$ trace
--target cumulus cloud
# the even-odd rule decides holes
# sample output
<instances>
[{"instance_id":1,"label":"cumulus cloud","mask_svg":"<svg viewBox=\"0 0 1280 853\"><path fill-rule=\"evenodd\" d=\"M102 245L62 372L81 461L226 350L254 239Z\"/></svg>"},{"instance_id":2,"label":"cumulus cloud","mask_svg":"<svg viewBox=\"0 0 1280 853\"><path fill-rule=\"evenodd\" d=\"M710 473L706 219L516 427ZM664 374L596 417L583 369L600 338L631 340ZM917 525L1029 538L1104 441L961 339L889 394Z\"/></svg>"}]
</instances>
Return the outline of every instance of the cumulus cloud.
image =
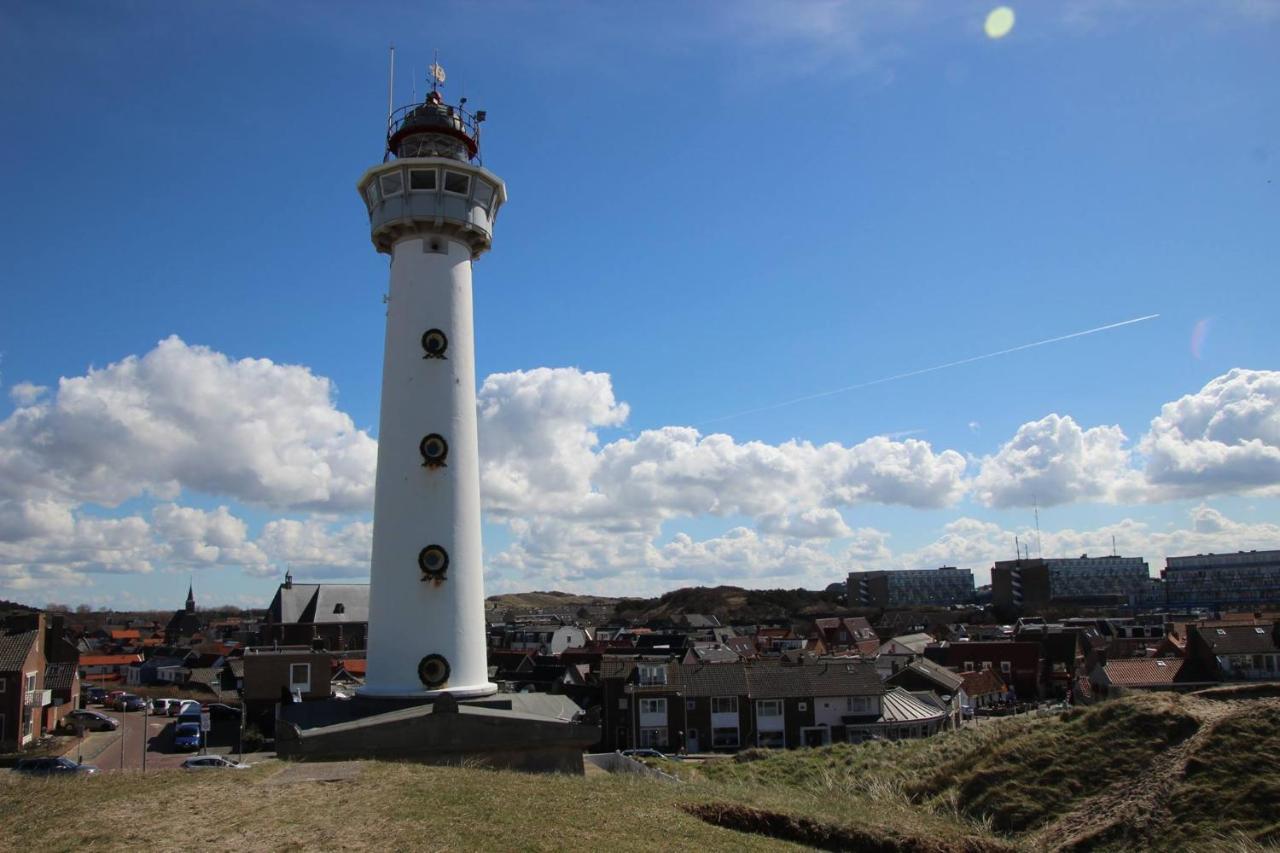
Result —
<instances>
[{"instance_id":1,"label":"cumulus cloud","mask_svg":"<svg viewBox=\"0 0 1280 853\"><path fill-rule=\"evenodd\" d=\"M984 458L974 484L975 495L983 504L996 507L1025 506L1037 501L1045 506L1084 500L1119 501L1135 499L1141 492L1140 473L1133 469L1125 435L1118 426L1104 426L1082 429L1072 417L1050 414L1042 419L1022 425L1011 440L1002 445L994 455Z\"/></svg>"},{"instance_id":2,"label":"cumulus cloud","mask_svg":"<svg viewBox=\"0 0 1280 853\"><path fill-rule=\"evenodd\" d=\"M143 494L173 500L184 488L270 507L336 510L362 510L371 504L376 442L333 405L331 383L302 367L276 364L266 359L231 360L226 355L170 337L142 357L132 356L84 375L60 380L55 397L44 403L32 397L0 424L0 499L46 498L111 506Z\"/></svg>"},{"instance_id":3,"label":"cumulus cloud","mask_svg":"<svg viewBox=\"0 0 1280 853\"><path fill-rule=\"evenodd\" d=\"M372 523L354 522L335 526L319 519L298 520L281 519L267 522L255 544L270 561L245 569L250 575L267 576L279 574L282 566L301 569L305 576L311 578L345 578L368 577L372 543Z\"/></svg>"},{"instance_id":4,"label":"cumulus cloud","mask_svg":"<svg viewBox=\"0 0 1280 853\"><path fill-rule=\"evenodd\" d=\"M1261 491L1273 493L1280 489L1280 372L1237 368L1208 382L1201 390L1164 405L1141 443L1141 451L1146 457L1145 477L1161 497L1199 496L1224 493Z\"/></svg>"}]
</instances>

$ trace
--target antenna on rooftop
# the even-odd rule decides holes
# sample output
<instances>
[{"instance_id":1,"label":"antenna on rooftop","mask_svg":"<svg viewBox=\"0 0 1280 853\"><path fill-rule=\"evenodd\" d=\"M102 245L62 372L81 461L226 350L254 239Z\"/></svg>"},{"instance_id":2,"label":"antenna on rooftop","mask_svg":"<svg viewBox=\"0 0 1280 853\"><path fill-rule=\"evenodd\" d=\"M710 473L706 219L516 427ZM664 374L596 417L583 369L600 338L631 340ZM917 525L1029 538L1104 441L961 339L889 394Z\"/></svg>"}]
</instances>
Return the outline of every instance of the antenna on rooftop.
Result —
<instances>
[{"instance_id":1,"label":"antenna on rooftop","mask_svg":"<svg viewBox=\"0 0 1280 853\"><path fill-rule=\"evenodd\" d=\"M1021 560L1022 556L1021 545L1020 545L1018 536L1015 533L1015 550L1016 560Z\"/></svg>"},{"instance_id":2,"label":"antenna on rooftop","mask_svg":"<svg viewBox=\"0 0 1280 853\"><path fill-rule=\"evenodd\" d=\"M1111 537L1112 543L1112 557L1117 556L1116 549L1116 545L1115 536L1113 533Z\"/></svg>"},{"instance_id":3,"label":"antenna on rooftop","mask_svg":"<svg viewBox=\"0 0 1280 853\"><path fill-rule=\"evenodd\" d=\"M1043 557L1041 545L1040 532L1038 513L1038 498L1033 494L1033 503L1036 531L1037 551L1039 559Z\"/></svg>"}]
</instances>

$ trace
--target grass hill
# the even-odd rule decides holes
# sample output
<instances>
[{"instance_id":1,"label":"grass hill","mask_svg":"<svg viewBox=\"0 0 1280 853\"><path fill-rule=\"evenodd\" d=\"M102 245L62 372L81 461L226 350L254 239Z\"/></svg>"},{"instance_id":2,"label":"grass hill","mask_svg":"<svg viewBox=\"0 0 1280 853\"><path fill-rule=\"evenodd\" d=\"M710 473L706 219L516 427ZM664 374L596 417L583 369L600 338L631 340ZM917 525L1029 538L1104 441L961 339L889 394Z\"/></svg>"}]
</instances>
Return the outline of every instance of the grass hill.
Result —
<instances>
[{"instance_id":1,"label":"grass hill","mask_svg":"<svg viewBox=\"0 0 1280 853\"><path fill-rule=\"evenodd\" d=\"M799 589L791 590L752 590L731 586L683 588L669 592L655 599L623 599L617 606L618 616L637 621L645 621L669 619L684 613L714 614L723 623L748 623L791 620L802 623L814 616L849 612L832 593Z\"/></svg>"},{"instance_id":2,"label":"grass hill","mask_svg":"<svg viewBox=\"0 0 1280 853\"><path fill-rule=\"evenodd\" d=\"M667 762L687 780L680 784L633 776L547 777L465 768L436 768L366 761L345 781L281 783L296 769L271 761L245 772L158 772L63 780L0 779L0 849L49 850L142 848L156 850L226 847L255 850L609 849L614 850L796 849L800 846L878 851L984 851L1047 849L1257 849L1280 842L1274 804L1280 800L1280 699L1211 694L1136 697L1058 715L989 721L929 740L779 752L748 751L737 759L701 764Z\"/></svg>"}]
</instances>

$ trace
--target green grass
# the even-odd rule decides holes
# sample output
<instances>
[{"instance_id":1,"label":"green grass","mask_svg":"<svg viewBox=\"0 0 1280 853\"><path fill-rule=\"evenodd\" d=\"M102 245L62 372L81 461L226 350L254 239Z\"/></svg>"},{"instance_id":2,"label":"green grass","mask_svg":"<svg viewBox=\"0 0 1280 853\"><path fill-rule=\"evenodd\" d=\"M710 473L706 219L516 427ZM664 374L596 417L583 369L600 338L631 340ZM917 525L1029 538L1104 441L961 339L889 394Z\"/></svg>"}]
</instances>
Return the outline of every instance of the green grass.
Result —
<instances>
[{"instance_id":1,"label":"green grass","mask_svg":"<svg viewBox=\"0 0 1280 853\"><path fill-rule=\"evenodd\" d=\"M255 850L537 850L592 849L628 850L800 849L783 837L834 847L895 851L989 851L1030 848L1030 833L1112 784L1141 783L1153 757L1196 730L1205 700L1156 695L1121 700L1068 714L995 720L929 739L787 751L750 751L735 759L703 763L661 762L663 769L687 780L679 784L632 776L547 776L367 761L356 778L341 782L273 783L285 764L270 761L248 772L106 774L98 778L47 781L0 776L0 850L146 849L150 851L219 847ZM1280 704L1235 711L1200 737L1186 775L1172 786L1163 825L1136 829L1110 849L1252 849L1275 841L1280 829L1274 810L1280 799Z\"/></svg>"},{"instance_id":2,"label":"green grass","mask_svg":"<svg viewBox=\"0 0 1280 853\"><path fill-rule=\"evenodd\" d=\"M1272 707L1253 715L1225 720L1210 732L1201 748L1188 764L1185 776L1171 799L1171 809L1176 827L1181 837L1243 836L1258 842L1280 844L1280 743L1280 709Z\"/></svg>"}]
</instances>

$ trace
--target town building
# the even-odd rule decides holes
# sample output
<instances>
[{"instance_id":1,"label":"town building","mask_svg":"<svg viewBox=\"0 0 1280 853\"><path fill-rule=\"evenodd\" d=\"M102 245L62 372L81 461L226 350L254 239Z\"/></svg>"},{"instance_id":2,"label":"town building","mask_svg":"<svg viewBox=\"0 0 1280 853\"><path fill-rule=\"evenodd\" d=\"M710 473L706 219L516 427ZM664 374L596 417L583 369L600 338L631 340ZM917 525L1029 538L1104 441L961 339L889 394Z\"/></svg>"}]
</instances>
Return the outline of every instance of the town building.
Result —
<instances>
[{"instance_id":1,"label":"town building","mask_svg":"<svg viewBox=\"0 0 1280 853\"><path fill-rule=\"evenodd\" d=\"M1218 622L1187 625L1187 660L1197 665L1199 673L1212 673L1225 680L1274 680L1280 678L1280 623L1262 622L1251 624L1237 624Z\"/></svg>"},{"instance_id":2,"label":"town building","mask_svg":"<svg viewBox=\"0 0 1280 853\"><path fill-rule=\"evenodd\" d=\"M268 608L266 616L258 625L258 644L265 645L313 646L333 651L360 651L366 648L369 617L369 584L295 584L291 573L286 573L285 580L278 588Z\"/></svg>"},{"instance_id":3,"label":"town building","mask_svg":"<svg viewBox=\"0 0 1280 853\"><path fill-rule=\"evenodd\" d=\"M1 608L4 612L0 622L0 751L16 751L29 746L54 730L65 715L79 706L79 688L76 664L78 653L73 644L65 641L62 620L35 609L5 602Z\"/></svg>"},{"instance_id":4,"label":"town building","mask_svg":"<svg viewBox=\"0 0 1280 853\"><path fill-rule=\"evenodd\" d=\"M996 562L992 569L992 601L994 605L1015 610L1034 609L1054 603L1074 603L1136 607L1160 607L1164 605L1163 588L1160 581L1151 577L1148 565L1143 558L1114 556L1090 557L1086 554L1078 558L1038 558Z\"/></svg>"},{"instance_id":5,"label":"town building","mask_svg":"<svg viewBox=\"0 0 1280 853\"><path fill-rule=\"evenodd\" d=\"M601 663L603 748L608 749L643 747L675 752L730 751L756 746L777 748L820 745L864 738L883 727L885 689L872 663L850 659L828 659L796 664L773 661L684 665L665 658L637 658L606 655Z\"/></svg>"},{"instance_id":6,"label":"town building","mask_svg":"<svg viewBox=\"0 0 1280 853\"><path fill-rule=\"evenodd\" d=\"M1175 608L1205 608L1220 609L1228 607L1256 608L1280 603L1280 550L1168 557L1162 574L1168 606Z\"/></svg>"},{"instance_id":7,"label":"town building","mask_svg":"<svg viewBox=\"0 0 1280 853\"><path fill-rule=\"evenodd\" d=\"M848 603L852 607L896 608L918 606L946 606L971 603L974 598L975 590L972 570L944 566L937 569L925 570L881 570L854 572L849 573L847 583Z\"/></svg>"}]
</instances>

